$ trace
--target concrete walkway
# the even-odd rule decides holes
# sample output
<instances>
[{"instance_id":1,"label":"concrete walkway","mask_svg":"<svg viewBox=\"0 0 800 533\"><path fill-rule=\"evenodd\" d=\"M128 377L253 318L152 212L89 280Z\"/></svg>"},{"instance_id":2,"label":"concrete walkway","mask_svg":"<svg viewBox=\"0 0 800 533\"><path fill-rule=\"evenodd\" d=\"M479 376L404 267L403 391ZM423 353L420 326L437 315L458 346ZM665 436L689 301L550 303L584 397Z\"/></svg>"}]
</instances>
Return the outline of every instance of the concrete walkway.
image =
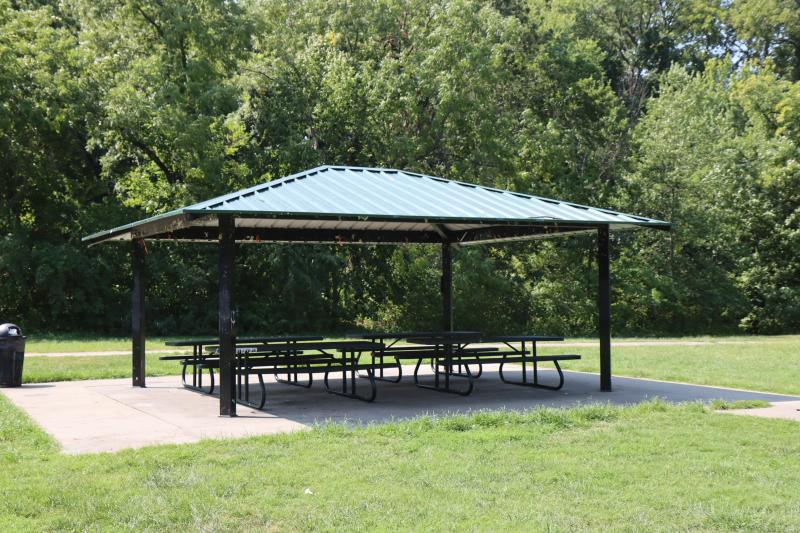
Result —
<instances>
[{"instance_id":1,"label":"concrete walkway","mask_svg":"<svg viewBox=\"0 0 800 533\"><path fill-rule=\"evenodd\" d=\"M800 401L783 401L779 402L773 402L770 407L749 409L737 409L721 411L722 412L741 415L755 416L767 418L773 418L786 419L800 421Z\"/></svg>"},{"instance_id":2,"label":"concrete walkway","mask_svg":"<svg viewBox=\"0 0 800 533\"><path fill-rule=\"evenodd\" d=\"M758 399L773 402L800 402L798 397L630 378L614 378L614 392L599 393L597 374L566 372L566 386L557 392L511 386L500 382L495 369L487 368L470 396L464 397L418 389L408 377L398 384L379 383L377 401L368 403L328 394L317 379L311 389L303 389L271 382L267 383L268 402L265 411L238 406L239 417L233 419L218 417L218 398L183 389L177 376L148 378L146 389L130 387L130 379L95 380L26 385L20 388L1 390L7 397L60 442L66 453L101 452L159 444L195 442L205 438L237 437L295 431L323 421L344 421L358 424L387 421L427 414L461 413L485 409L524 409L544 406L565 407L594 402L630 404L658 397L670 402ZM542 371L542 380L553 379L554 372Z\"/></svg>"}]
</instances>

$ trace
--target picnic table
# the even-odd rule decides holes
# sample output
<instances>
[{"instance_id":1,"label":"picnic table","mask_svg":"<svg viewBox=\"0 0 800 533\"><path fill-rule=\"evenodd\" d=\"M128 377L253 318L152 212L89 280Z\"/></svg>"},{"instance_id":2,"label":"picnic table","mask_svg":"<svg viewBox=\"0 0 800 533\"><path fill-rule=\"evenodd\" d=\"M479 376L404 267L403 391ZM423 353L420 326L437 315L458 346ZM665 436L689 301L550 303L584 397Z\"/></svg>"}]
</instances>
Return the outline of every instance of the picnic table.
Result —
<instances>
[{"instance_id":1,"label":"picnic table","mask_svg":"<svg viewBox=\"0 0 800 533\"><path fill-rule=\"evenodd\" d=\"M479 332L471 331L444 331L440 332L367 333L362 335L378 339L396 339L391 343L386 344L383 350L373 355L373 360L377 357L382 364L384 357L395 357L398 369L402 360L415 360L414 379L417 386L438 391L466 395L472 393L474 380L482 376L484 364L499 364L500 378L504 383L553 390L563 388L564 376L559 361L579 359L580 355L566 354L540 356L537 352L537 342L564 341L562 336L528 335L484 336ZM542 362L553 362L559 377L558 385L541 384L539 378L538 365ZM522 379L517 381L506 378L506 364L522 364ZM420 366L428 359L433 371L433 383L424 383L420 378ZM397 342L403 337L410 346L398 346ZM527 378L529 365L532 371L532 379ZM462 381L466 384L459 388L454 382ZM475 371L470 366L478 366Z\"/></svg>"},{"instance_id":2,"label":"picnic table","mask_svg":"<svg viewBox=\"0 0 800 533\"><path fill-rule=\"evenodd\" d=\"M396 353L403 350L397 344L406 339L425 337L432 337L446 333L453 336L480 336L480 332L468 331L451 332L421 331L389 332L384 331L380 332L371 332L351 334L349 336L357 338L365 339L383 344L384 348L371 354L374 367L378 372L374 379L387 382L398 383L402 378L402 366L399 358L392 355L387 355L388 352ZM397 377L387 377L384 373L384 369L397 369ZM393 357L396 363L385 363L385 357Z\"/></svg>"},{"instance_id":3,"label":"picnic table","mask_svg":"<svg viewBox=\"0 0 800 533\"><path fill-rule=\"evenodd\" d=\"M207 366L219 353L207 354L203 348L218 348L219 338L200 338L166 341L164 345L176 347L192 347L192 355L185 355L163 356L159 360L177 360L182 362L182 382L185 387L195 390L202 390L202 370L209 370L210 386L209 394L214 393L214 380L213 367ZM276 343L295 343L303 341L314 341L323 340L322 336L300 335L282 336L237 337L234 341L237 352L246 350L250 352L254 345ZM192 367L192 385L188 384L186 380L187 367Z\"/></svg>"},{"instance_id":4,"label":"picnic table","mask_svg":"<svg viewBox=\"0 0 800 533\"><path fill-rule=\"evenodd\" d=\"M365 352L371 353L384 347L381 343L360 340L356 341L334 341L304 342L281 345L266 345L256 351L237 354L239 375L245 379L244 388L240 395L243 402L260 409L264 406L266 390L263 379L264 374L274 375L279 382L307 387L311 386L314 374L324 373L324 386L329 393L370 402L375 399L377 392L373 364L360 364L360 355ZM249 401L249 375L257 375L262 398L258 404ZM367 394L359 394L357 385L360 371L366 371L369 382L369 390ZM302 384L277 378L280 374L289 374L293 375L306 374L308 381ZM341 388L334 388L330 382L330 375L341 372Z\"/></svg>"},{"instance_id":5,"label":"picnic table","mask_svg":"<svg viewBox=\"0 0 800 533\"><path fill-rule=\"evenodd\" d=\"M564 354L540 356L537 352L537 342L557 342L564 341L564 337L560 336L532 335L504 335L484 338L485 342L496 342L504 344L510 350L500 363L499 374L502 381L509 384L554 390L558 390L564 386L564 376L560 365L560 361L581 359L579 354ZM539 383L538 366L539 362L552 362L559 376L559 384L554 386ZM505 363L521 363L522 369L521 381L507 380L503 372ZM526 364L530 364L532 368L532 381L528 380ZM519 348L514 347L511 343L519 343ZM527 349L526 344L530 345L530 350Z\"/></svg>"},{"instance_id":6,"label":"picnic table","mask_svg":"<svg viewBox=\"0 0 800 533\"><path fill-rule=\"evenodd\" d=\"M249 337L236 339L235 366L237 402L261 409L266 403L266 390L263 375L274 375L277 382L305 387L311 387L314 374L323 373L325 387L330 393L373 402L377 392L373 373L374 367L370 364L359 364L361 353L380 350L383 344L367 341L324 341L321 337L303 336L287 336L283 337ZM173 345L194 346L193 355L167 356L161 359L183 359L184 368L183 381L187 388L202 391L202 370L209 371L211 382L210 394L214 389L214 370L219 369L220 361L218 354L204 352L203 347L210 346L209 339L191 339L193 340L173 341ZM360 371L366 371L370 384L369 391L365 394L359 393L357 385L357 376ZM257 376L260 392L260 400L254 403L250 398L250 376ZM196 368L197 380L190 385L186 383L185 370L188 365ZM330 375L341 371L341 388L334 388L329 381ZM299 375L308 375L306 383L299 380ZM242 349L240 340L251 344Z\"/></svg>"},{"instance_id":7,"label":"picnic table","mask_svg":"<svg viewBox=\"0 0 800 533\"><path fill-rule=\"evenodd\" d=\"M260 409L266 404L265 375L273 375L277 382L307 388L312 386L314 374L324 374L324 387L331 393L372 402L377 395L376 381L399 382L402 378L402 364L403 360L416 361L413 374L415 385L422 388L463 395L471 393L486 364L499 364L499 376L504 383L542 389L557 390L564 386L564 375L559 363L564 360L581 359L578 354L538 355L536 343L564 341L562 336L530 335L485 336L476 331L422 331L388 332L351 333L352 340L333 341L310 335L243 337L235 338L235 371L236 401ZM160 357L164 359L180 360L183 366L182 381L187 388L203 391L203 371L208 371L210 379L209 394L214 392L214 371L220 367L217 338L202 338L166 342L171 346L192 346L192 354ZM558 374L558 384L540 383L539 365L543 362L553 363ZM506 374L508 364L522 364L521 380L509 379ZM250 401L251 376L256 376L260 390L260 401ZM421 365L428 361L434 374L432 378L420 375ZM368 379L369 387L365 394L357 385L358 379ZM330 376L341 373L341 386L331 386ZM397 377L386 377L385 369L397 369ZM187 383L187 367L192 367L192 384ZM367 352L371 359L362 363L361 356Z\"/></svg>"},{"instance_id":8,"label":"picnic table","mask_svg":"<svg viewBox=\"0 0 800 533\"><path fill-rule=\"evenodd\" d=\"M405 340L409 343L416 346L402 354L398 354L401 358L410 359L416 358L417 362L413 374L415 383L418 387L443 392L453 393L466 396L472 392L474 385L474 380L481 376L483 369L480 359L476 359L483 353L499 351L496 347L478 345L482 342L482 333L473 331L444 331L429 335L412 336ZM419 356L425 353L429 354L430 366L433 371L433 383L424 383L420 378L420 371L422 364L425 359ZM463 379L466 384L464 388L455 387L453 382ZM477 364L477 372L472 371L469 364ZM471 357L469 362L462 358Z\"/></svg>"}]
</instances>

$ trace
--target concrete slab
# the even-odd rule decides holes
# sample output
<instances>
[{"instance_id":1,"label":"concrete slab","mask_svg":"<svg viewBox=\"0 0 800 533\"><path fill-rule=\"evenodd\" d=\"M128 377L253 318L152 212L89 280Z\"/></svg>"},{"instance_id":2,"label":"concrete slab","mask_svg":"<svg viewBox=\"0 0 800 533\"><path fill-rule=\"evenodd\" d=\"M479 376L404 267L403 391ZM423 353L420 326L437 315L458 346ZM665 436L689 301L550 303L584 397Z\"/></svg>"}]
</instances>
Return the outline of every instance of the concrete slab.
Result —
<instances>
[{"instance_id":1,"label":"concrete slab","mask_svg":"<svg viewBox=\"0 0 800 533\"><path fill-rule=\"evenodd\" d=\"M657 397L672 402L757 399L773 402L800 402L799 397L631 378L614 377L614 392L599 393L597 374L566 372L566 385L558 392L511 386L500 382L496 369L487 367L470 397L463 397L417 388L410 377L397 384L379 382L376 402L368 403L328 394L318 378L310 390L267 381L267 403L264 412L239 405L237 419L218 417L218 397L183 389L177 376L149 378L145 389L131 387L129 379L95 380L26 385L20 388L1 390L7 397L60 442L65 453L103 452L158 444L195 442L205 438L237 437L294 431L327 421L342 421L358 424L389 421L427 414L461 413L490 409L526 409L544 406L565 407L589 403L632 404ZM542 380L552 380L555 372L542 370ZM403 373L410 376L412 369L406 368Z\"/></svg>"},{"instance_id":2,"label":"concrete slab","mask_svg":"<svg viewBox=\"0 0 800 533\"><path fill-rule=\"evenodd\" d=\"M722 411L728 413L740 415L756 416L768 418L776 418L800 421L800 401L780 401L778 402L773 402L770 407L749 409L738 409Z\"/></svg>"}]
</instances>

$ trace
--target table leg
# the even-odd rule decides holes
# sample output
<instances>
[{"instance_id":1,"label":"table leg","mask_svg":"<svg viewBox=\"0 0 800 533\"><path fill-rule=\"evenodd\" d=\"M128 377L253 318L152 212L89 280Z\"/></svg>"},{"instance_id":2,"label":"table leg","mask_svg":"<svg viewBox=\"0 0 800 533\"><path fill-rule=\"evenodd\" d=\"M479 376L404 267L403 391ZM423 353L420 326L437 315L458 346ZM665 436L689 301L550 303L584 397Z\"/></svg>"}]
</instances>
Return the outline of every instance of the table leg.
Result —
<instances>
[{"instance_id":1,"label":"table leg","mask_svg":"<svg viewBox=\"0 0 800 533\"><path fill-rule=\"evenodd\" d=\"M347 365L346 363L347 359L347 355L345 351L342 358L342 393L345 394L347 393Z\"/></svg>"},{"instance_id":2,"label":"table leg","mask_svg":"<svg viewBox=\"0 0 800 533\"><path fill-rule=\"evenodd\" d=\"M249 369L249 364L248 357L249 356L245 355L245 372L244 377L245 397L245 401L249 403L249 388L250 390L249 377L250 374Z\"/></svg>"},{"instance_id":3,"label":"table leg","mask_svg":"<svg viewBox=\"0 0 800 533\"><path fill-rule=\"evenodd\" d=\"M199 361L198 346L193 344L193 359L192 357L193 363L192 367L193 369L193 377L192 384L195 389L198 385L197 366ZM199 348L202 349L202 345Z\"/></svg>"},{"instance_id":4,"label":"table leg","mask_svg":"<svg viewBox=\"0 0 800 533\"><path fill-rule=\"evenodd\" d=\"M354 350L351 354L351 391L354 395L356 392L356 370L357 360L356 353Z\"/></svg>"},{"instance_id":5,"label":"table leg","mask_svg":"<svg viewBox=\"0 0 800 533\"><path fill-rule=\"evenodd\" d=\"M241 369L242 355L237 353L236 353L234 357L235 364L236 378L236 385L238 397L241 400L243 396L242 387L242 376ZM233 350L236 350L235 345Z\"/></svg>"},{"instance_id":6,"label":"table leg","mask_svg":"<svg viewBox=\"0 0 800 533\"><path fill-rule=\"evenodd\" d=\"M452 371L452 346L447 344L445 353L446 355L445 361L446 365L445 382L445 389L449 391L450 389L450 375Z\"/></svg>"}]
</instances>

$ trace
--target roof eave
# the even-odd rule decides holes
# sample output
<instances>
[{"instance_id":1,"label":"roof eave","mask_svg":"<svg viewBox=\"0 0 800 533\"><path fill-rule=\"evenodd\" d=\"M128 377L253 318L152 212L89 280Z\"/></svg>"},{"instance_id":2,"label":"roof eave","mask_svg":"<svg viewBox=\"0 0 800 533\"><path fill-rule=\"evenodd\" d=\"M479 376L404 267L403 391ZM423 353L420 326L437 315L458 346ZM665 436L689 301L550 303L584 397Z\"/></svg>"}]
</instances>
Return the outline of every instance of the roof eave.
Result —
<instances>
[{"instance_id":1,"label":"roof eave","mask_svg":"<svg viewBox=\"0 0 800 533\"><path fill-rule=\"evenodd\" d=\"M189 225L190 221L198 217L191 215L187 215L183 209L179 209L114 228L94 233L81 239L85 243L90 246L104 242L114 240L132 240L138 238L146 238L149 233L160 233L173 229L177 229Z\"/></svg>"},{"instance_id":2,"label":"roof eave","mask_svg":"<svg viewBox=\"0 0 800 533\"><path fill-rule=\"evenodd\" d=\"M204 209L192 209L188 208L183 211L188 214L201 215L217 215L221 214L239 216L244 218L322 220L350 221L403 222L448 223L511 225L554 224L576 224L596 227L606 225L628 225L670 227L671 223L654 219L636 220L598 220L560 219L552 217L508 218L474 217L435 217L346 213L328 213L242 210L226 210L217 208L212 211Z\"/></svg>"},{"instance_id":3,"label":"roof eave","mask_svg":"<svg viewBox=\"0 0 800 533\"><path fill-rule=\"evenodd\" d=\"M438 224L475 224L487 226L538 226L542 227L575 226L582 226L587 228L586 232L601 226L618 227L614 229L624 229L634 227L647 227L668 231L672 228L670 223L656 220L638 221L623 220L612 221L567 220L548 218L506 219L486 218L440 217L424 217L319 213L262 212L236 210L226 211L217 209L213 211L184 209L174 211L84 237L82 241L91 246L107 241L120 240L130 240L168 233L172 231L193 226L192 222L199 219L208 219L221 214L228 214L244 218L320 220L352 221L357 222L400 222Z\"/></svg>"}]
</instances>

